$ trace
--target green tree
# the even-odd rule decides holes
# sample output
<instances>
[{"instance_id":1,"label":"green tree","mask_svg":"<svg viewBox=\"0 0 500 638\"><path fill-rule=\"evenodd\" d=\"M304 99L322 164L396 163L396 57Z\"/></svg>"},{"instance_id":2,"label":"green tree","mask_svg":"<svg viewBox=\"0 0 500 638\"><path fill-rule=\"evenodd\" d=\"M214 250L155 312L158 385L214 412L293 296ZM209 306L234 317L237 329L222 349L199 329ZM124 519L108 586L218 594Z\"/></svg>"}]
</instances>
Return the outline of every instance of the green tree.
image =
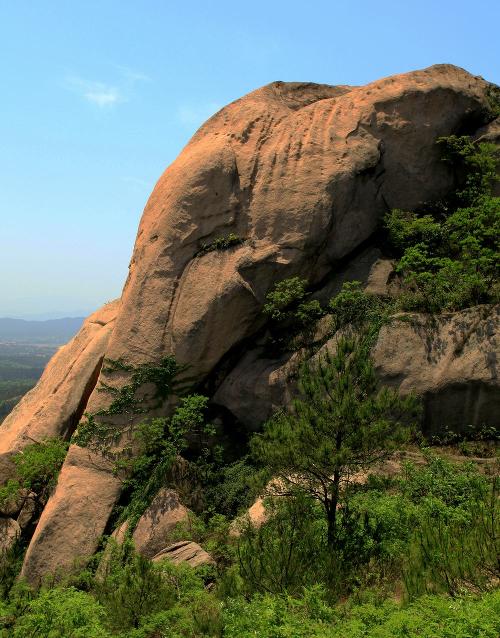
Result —
<instances>
[{"instance_id":1,"label":"green tree","mask_svg":"<svg viewBox=\"0 0 500 638\"><path fill-rule=\"evenodd\" d=\"M338 338L334 352L328 352L321 356L315 365L303 365L299 377L300 396L294 401L293 410L280 412L266 424L263 434L256 435L251 442L253 453L266 468L269 475L276 479L274 483L283 487L285 491L301 490L322 504L327 523L327 540L330 547L335 548L338 537L338 508L350 479L355 472L368 469L375 463L384 459L407 438L409 416L416 412L417 404L412 396L403 398L394 390L378 387L366 340L357 335L345 335Z\"/></svg>"}]
</instances>

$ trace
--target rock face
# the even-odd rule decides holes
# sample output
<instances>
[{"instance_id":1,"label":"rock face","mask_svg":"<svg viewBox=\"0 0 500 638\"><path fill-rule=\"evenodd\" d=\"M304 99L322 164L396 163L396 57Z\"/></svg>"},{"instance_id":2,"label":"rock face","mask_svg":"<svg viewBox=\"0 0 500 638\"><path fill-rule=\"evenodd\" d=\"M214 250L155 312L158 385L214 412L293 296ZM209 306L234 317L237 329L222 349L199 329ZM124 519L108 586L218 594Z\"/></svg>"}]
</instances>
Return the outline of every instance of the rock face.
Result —
<instances>
[{"instance_id":1,"label":"rock face","mask_svg":"<svg viewBox=\"0 0 500 638\"><path fill-rule=\"evenodd\" d=\"M147 558L151 558L164 548L169 535L179 523L188 523L189 519L189 510L180 503L177 493L173 490L161 489L149 507L141 517L134 531L132 537L136 551Z\"/></svg>"},{"instance_id":2,"label":"rock face","mask_svg":"<svg viewBox=\"0 0 500 638\"><path fill-rule=\"evenodd\" d=\"M424 424L429 434L437 434L445 428L457 431L470 426L500 426L500 382L499 375L500 343L498 337L500 322L500 307L479 307L452 314L446 314L433 318L423 315L411 315L382 328L378 341L373 352L377 375L384 384L399 386L402 392L413 391L424 398Z\"/></svg>"},{"instance_id":3,"label":"rock face","mask_svg":"<svg viewBox=\"0 0 500 638\"><path fill-rule=\"evenodd\" d=\"M500 426L500 380L499 376L500 344L498 336L500 324L500 311L498 307L480 306L455 313L450 313L431 318L421 314L408 314L395 319L381 330L372 354L377 375L383 384L398 387L402 393L413 391L423 398L424 412L423 422L429 434L436 434L444 428L459 431L469 426ZM287 404L291 397L290 391L300 358L294 355L277 359L264 358L261 347L249 351L226 377L214 396L214 400L234 413L247 428L254 429L280 407ZM322 348L333 348L336 341L334 336Z\"/></svg>"},{"instance_id":4,"label":"rock face","mask_svg":"<svg viewBox=\"0 0 500 638\"><path fill-rule=\"evenodd\" d=\"M110 399L92 388L97 380L110 381L105 372L99 372L102 355L135 363L156 361L171 353L180 364L189 364L189 376L202 382L224 358L256 333L263 324L262 307L267 291L279 280L298 274L318 286L371 237L383 212L394 207L410 209L441 196L452 186L453 175L439 159L435 139L453 133L473 133L487 123L487 82L453 66L443 65L388 78L360 87L274 82L228 105L203 125L157 184L144 210L119 311L112 326L116 305L106 311L107 321L88 321L80 334L50 364L53 374L47 374L7 420L6 436L1 442L8 469L8 454L27 439L69 432L83 410L97 411ZM93 552L121 488L109 462L71 446L55 492L42 515L26 557L23 573L32 581L79 556ZM201 247L232 233L242 240L230 250L199 251ZM257 374L260 380L268 373L265 369Z\"/></svg>"},{"instance_id":5,"label":"rock face","mask_svg":"<svg viewBox=\"0 0 500 638\"><path fill-rule=\"evenodd\" d=\"M198 567L202 565L215 564L213 558L199 545L192 541L180 541L162 550L151 559L156 562L166 559L175 564L186 563L193 567Z\"/></svg>"},{"instance_id":6,"label":"rock face","mask_svg":"<svg viewBox=\"0 0 500 638\"><path fill-rule=\"evenodd\" d=\"M119 300L108 304L87 318L78 334L66 345L60 348L50 361L37 385L25 395L3 422L0 439L0 481L3 482L14 474L9 458L12 454L22 449L25 445L51 437L58 436L68 437L76 427L97 380L104 355L119 307Z\"/></svg>"},{"instance_id":7,"label":"rock face","mask_svg":"<svg viewBox=\"0 0 500 638\"><path fill-rule=\"evenodd\" d=\"M18 538L20 537L21 529L19 525L15 520L8 518L0 519L0 555L6 552L12 548Z\"/></svg>"}]
</instances>

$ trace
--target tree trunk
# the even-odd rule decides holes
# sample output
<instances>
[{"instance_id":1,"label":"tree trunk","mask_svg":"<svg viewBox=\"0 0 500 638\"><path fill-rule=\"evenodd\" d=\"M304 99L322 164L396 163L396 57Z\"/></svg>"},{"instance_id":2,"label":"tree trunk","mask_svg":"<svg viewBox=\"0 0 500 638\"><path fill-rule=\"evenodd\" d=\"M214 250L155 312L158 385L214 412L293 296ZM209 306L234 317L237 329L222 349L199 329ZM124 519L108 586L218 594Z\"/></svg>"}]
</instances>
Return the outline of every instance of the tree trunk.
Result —
<instances>
[{"instance_id":1,"label":"tree trunk","mask_svg":"<svg viewBox=\"0 0 500 638\"><path fill-rule=\"evenodd\" d=\"M327 544L330 549L334 549L337 543L337 509L339 498L340 472L335 471L333 477L331 494L325 507L327 516Z\"/></svg>"}]
</instances>

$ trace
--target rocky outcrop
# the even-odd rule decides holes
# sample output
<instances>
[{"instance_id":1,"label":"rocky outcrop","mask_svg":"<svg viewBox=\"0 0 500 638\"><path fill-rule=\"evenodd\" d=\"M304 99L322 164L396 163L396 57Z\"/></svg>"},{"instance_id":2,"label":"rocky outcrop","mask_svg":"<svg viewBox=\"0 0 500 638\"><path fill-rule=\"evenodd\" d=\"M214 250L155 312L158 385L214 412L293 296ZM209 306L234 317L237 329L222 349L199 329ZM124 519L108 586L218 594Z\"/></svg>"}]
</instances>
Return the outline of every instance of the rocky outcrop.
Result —
<instances>
[{"instance_id":1,"label":"rocky outcrop","mask_svg":"<svg viewBox=\"0 0 500 638\"><path fill-rule=\"evenodd\" d=\"M119 300L108 304L87 318L79 332L68 344L60 348L50 361L37 385L25 395L3 422L0 439L0 482L4 482L15 473L9 460L12 454L19 451L28 444L52 437L59 436L66 438L74 431L83 412L97 379L119 307Z\"/></svg>"},{"instance_id":2,"label":"rocky outcrop","mask_svg":"<svg viewBox=\"0 0 500 638\"><path fill-rule=\"evenodd\" d=\"M429 434L435 434L446 429L459 432L467 427L500 426L500 383L498 363L500 356L499 325L500 311L498 307L481 306L454 313L449 313L434 317L420 314L408 314L397 317L381 329L373 354L377 376L383 384L398 387L403 393L413 391L423 399L424 409L423 424ZM290 401L294 379L301 356L297 354L276 359L266 358L262 347L248 352L225 378L214 397L215 401L235 414L240 422L252 429L270 417L273 412ZM335 337L331 337L322 349L335 348ZM321 356L321 348L316 356Z\"/></svg>"},{"instance_id":3,"label":"rocky outcrop","mask_svg":"<svg viewBox=\"0 0 500 638\"><path fill-rule=\"evenodd\" d=\"M178 525L189 523L189 510L180 503L177 493L173 490L161 489L151 503L138 522L132 536L135 549L138 553L150 559L163 549L169 537Z\"/></svg>"},{"instance_id":4,"label":"rocky outcrop","mask_svg":"<svg viewBox=\"0 0 500 638\"><path fill-rule=\"evenodd\" d=\"M413 391L424 399L424 413L423 424L429 434L437 434L445 430L460 431L468 426L483 427L500 427L500 380L499 376L500 342L498 336L500 324L500 307L479 306L455 313L444 314L437 317L416 314L404 316L383 327L373 353L377 374L382 383L399 387L402 392Z\"/></svg>"},{"instance_id":5,"label":"rocky outcrop","mask_svg":"<svg viewBox=\"0 0 500 638\"><path fill-rule=\"evenodd\" d=\"M167 547L155 555L152 559L155 563L166 559L174 564L186 563L194 568L204 565L215 565L213 558L199 545L192 541L180 541Z\"/></svg>"},{"instance_id":6,"label":"rocky outcrop","mask_svg":"<svg viewBox=\"0 0 500 638\"><path fill-rule=\"evenodd\" d=\"M27 438L69 433L84 408L92 412L106 406L110 396L92 389L96 380L111 382L105 371L99 372L102 356L138 363L154 361L172 353L180 364L189 364L189 377L202 383L225 358L241 349L243 356L251 339L263 325L262 305L268 290L282 278L299 275L319 287L371 238L383 213L390 207L412 209L447 192L453 181L452 173L439 159L435 138L453 133L473 132L487 123L487 82L453 66L443 65L384 79L362 87L336 87L299 83L274 82L225 107L202 127L160 179L145 207L116 321L87 327L51 365L59 382L49 382L49 373L9 418L3 448L7 454ZM94 551L121 488L111 464L96 455L71 446L55 492L44 510L27 554L23 572L31 580ZM199 250L231 232L242 240L229 250ZM77 344L87 365L80 366ZM258 356L247 365L262 366ZM260 380L268 373L265 369L258 373Z\"/></svg>"}]
</instances>

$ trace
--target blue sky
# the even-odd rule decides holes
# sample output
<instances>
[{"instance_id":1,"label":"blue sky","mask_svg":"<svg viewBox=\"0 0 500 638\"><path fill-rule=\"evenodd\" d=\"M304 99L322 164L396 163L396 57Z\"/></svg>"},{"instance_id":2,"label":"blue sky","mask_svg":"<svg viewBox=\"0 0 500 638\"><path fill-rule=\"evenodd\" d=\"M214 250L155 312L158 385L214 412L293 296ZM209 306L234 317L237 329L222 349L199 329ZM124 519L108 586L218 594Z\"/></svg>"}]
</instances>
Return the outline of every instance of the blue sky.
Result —
<instances>
[{"instance_id":1,"label":"blue sky","mask_svg":"<svg viewBox=\"0 0 500 638\"><path fill-rule=\"evenodd\" d=\"M337 0L228 2L224 1L112 0L0 0L0 73L2 92L0 133L0 316L54 316L87 313L119 295L124 281L140 215L154 183L199 126L211 114L226 103L272 80L305 80L335 84L362 84L384 76L449 61L500 84L499 0L341 1Z\"/></svg>"}]
</instances>

